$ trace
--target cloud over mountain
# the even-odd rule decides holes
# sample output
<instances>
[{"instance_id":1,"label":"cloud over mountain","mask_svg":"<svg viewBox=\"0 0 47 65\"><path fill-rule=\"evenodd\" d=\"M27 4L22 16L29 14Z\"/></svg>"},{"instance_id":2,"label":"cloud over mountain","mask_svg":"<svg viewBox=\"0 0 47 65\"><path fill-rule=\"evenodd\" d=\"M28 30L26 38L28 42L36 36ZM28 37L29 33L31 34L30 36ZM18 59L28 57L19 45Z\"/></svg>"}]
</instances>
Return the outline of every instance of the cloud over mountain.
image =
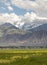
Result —
<instances>
[{"instance_id":1,"label":"cloud over mountain","mask_svg":"<svg viewBox=\"0 0 47 65\"><path fill-rule=\"evenodd\" d=\"M10 23L16 26L16 27L23 28L21 27L25 25L23 24L27 24L31 25L35 23L39 23L37 24L41 23L39 24L47 23L47 17L41 17L36 14L37 13L31 12L32 13L26 12L28 13L24 14L24 16L20 16L15 14L16 13L7 14L9 13L0 14L0 24L3 23L9 22ZM45 22L44 23L44 21L45 21Z\"/></svg>"}]
</instances>

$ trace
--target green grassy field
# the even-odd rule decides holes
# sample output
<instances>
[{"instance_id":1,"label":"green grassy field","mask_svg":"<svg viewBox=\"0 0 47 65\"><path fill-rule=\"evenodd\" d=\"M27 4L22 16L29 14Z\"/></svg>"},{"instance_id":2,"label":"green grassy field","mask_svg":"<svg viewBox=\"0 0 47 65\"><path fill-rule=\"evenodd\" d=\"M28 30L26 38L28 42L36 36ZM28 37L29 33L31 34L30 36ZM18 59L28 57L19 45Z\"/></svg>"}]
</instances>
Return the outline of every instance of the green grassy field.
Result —
<instances>
[{"instance_id":1,"label":"green grassy field","mask_svg":"<svg viewBox=\"0 0 47 65\"><path fill-rule=\"evenodd\" d=\"M23 48L23 50L19 49L21 50L11 49L0 49L0 65L47 65L47 49L28 49L24 50Z\"/></svg>"}]
</instances>

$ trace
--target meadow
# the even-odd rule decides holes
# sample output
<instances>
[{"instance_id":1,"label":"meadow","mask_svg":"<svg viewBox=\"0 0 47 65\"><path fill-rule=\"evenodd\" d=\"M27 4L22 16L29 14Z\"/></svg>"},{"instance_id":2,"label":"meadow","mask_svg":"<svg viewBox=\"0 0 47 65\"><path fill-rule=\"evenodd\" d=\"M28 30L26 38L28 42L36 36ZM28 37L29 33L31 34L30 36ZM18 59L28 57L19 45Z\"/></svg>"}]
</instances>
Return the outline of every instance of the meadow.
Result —
<instances>
[{"instance_id":1,"label":"meadow","mask_svg":"<svg viewBox=\"0 0 47 65\"><path fill-rule=\"evenodd\" d=\"M19 49L21 50L17 49L0 49L0 65L47 65L47 49Z\"/></svg>"}]
</instances>

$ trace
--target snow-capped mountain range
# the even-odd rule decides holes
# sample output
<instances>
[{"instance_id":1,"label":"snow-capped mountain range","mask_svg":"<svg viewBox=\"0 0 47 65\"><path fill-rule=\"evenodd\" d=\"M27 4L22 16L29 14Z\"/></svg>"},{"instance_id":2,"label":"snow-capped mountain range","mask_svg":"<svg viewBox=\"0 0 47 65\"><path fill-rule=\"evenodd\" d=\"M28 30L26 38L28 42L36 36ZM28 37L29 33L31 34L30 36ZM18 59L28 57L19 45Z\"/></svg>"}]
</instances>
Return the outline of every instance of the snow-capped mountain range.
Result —
<instances>
[{"instance_id":1,"label":"snow-capped mountain range","mask_svg":"<svg viewBox=\"0 0 47 65\"><path fill-rule=\"evenodd\" d=\"M20 29L28 30L34 28L35 28L41 25L46 24L47 24L47 20L43 19L45 20L39 20L37 19L32 22L28 21L30 22L23 22L25 21L21 22L23 21L19 22L18 21L13 23L13 25Z\"/></svg>"},{"instance_id":2,"label":"snow-capped mountain range","mask_svg":"<svg viewBox=\"0 0 47 65\"><path fill-rule=\"evenodd\" d=\"M40 20L42 21L38 20L39 21L35 20L33 21L35 22L13 22L15 23L8 22L0 23L0 25L4 24L5 23L9 23L20 29L28 30L39 26L45 24L47 24L47 20Z\"/></svg>"},{"instance_id":3,"label":"snow-capped mountain range","mask_svg":"<svg viewBox=\"0 0 47 65\"><path fill-rule=\"evenodd\" d=\"M26 15L22 16L18 16L13 13L14 14L1 14L0 17L0 25L6 23L10 23L17 27L17 28L22 29L28 30L29 29L40 26L40 25L47 24L47 18L45 17L38 17L33 11L30 15L30 13L26 13Z\"/></svg>"}]
</instances>

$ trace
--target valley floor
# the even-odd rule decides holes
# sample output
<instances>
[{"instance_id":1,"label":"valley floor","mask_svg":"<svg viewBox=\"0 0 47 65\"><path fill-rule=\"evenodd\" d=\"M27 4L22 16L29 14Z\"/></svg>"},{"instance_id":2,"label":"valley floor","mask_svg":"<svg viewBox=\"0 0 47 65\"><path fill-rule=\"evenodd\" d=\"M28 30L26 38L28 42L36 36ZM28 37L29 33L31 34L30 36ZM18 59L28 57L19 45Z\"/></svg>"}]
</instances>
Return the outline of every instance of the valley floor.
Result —
<instances>
[{"instance_id":1,"label":"valley floor","mask_svg":"<svg viewBox=\"0 0 47 65\"><path fill-rule=\"evenodd\" d=\"M15 49L0 49L0 65L47 65L47 49L22 49L24 50L20 49L21 50Z\"/></svg>"}]
</instances>

